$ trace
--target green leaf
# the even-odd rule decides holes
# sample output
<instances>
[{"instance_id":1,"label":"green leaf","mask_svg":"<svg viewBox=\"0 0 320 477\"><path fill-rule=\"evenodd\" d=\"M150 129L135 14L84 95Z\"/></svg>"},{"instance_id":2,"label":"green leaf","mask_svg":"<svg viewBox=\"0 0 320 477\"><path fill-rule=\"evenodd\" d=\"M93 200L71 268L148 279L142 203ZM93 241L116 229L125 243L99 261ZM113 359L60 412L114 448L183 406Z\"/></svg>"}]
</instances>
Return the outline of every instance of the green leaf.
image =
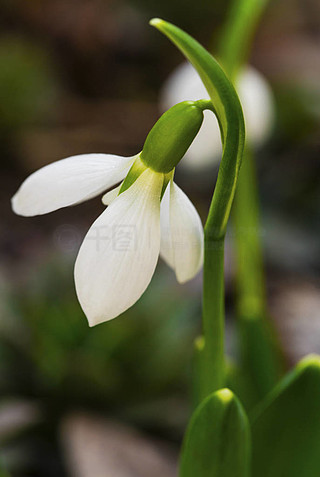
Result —
<instances>
[{"instance_id":1,"label":"green leaf","mask_svg":"<svg viewBox=\"0 0 320 477\"><path fill-rule=\"evenodd\" d=\"M247 417L240 403L234 394L229 389L222 389L208 396L200 405L193 414L184 439L182 450L180 466L180 477L248 477L250 464L250 435Z\"/></svg>"},{"instance_id":2,"label":"green leaf","mask_svg":"<svg viewBox=\"0 0 320 477\"><path fill-rule=\"evenodd\" d=\"M286 376L283 380L266 399L256 411L252 420L253 450L253 477L319 477L320 473L320 356L312 355L302 360L290 374Z\"/></svg>"},{"instance_id":3,"label":"green leaf","mask_svg":"<svg viewBox=\"0 0 320 477\"><path fill-rule=\"evenodd\" d=\"M282 376L283 361L279 346L275 334L266 317L261 314L255 314L254 311L250 314L248 309L248 313L239 315L237 324L240 340L240 356L236 365L232 362L232 367L227 367L227 374L226 385L238 396L247 412L252 411L271 391L278 382Z\"/></svg>"}]
</instances>

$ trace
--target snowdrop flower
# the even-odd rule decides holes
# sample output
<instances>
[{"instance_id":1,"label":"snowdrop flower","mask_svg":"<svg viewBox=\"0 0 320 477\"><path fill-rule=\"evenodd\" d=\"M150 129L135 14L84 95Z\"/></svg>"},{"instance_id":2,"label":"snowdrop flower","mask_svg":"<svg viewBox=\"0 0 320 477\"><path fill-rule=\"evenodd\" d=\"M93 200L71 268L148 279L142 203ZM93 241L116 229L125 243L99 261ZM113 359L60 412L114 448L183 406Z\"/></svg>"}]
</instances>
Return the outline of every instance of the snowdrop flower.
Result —
<instances>
[{"instance_id":1,"label":"snowdrop flower","mask_svg":"<svg viewBox=\"0 0 320 477\"><path fill-rule=\"evenodd\" d=\"M169 266L174 269L178 281L182 283L194 277L202 266L203 256L203 228L197 211L186 195L173 181L174 168L184 154L200 128L203 118L203 109L198 103L184 102L172 108L163 115L149 133L141 153L132 157L123 157L107 154L86 154L63 159L41 168L26 179L12 199L12 206L15 213L24 216L42 215L67 206L74 205L96 196L121 183L103 196L103 203L108 206L92 225L83 241L76 260L74 275L78 298L91 326L114 318L132 306L145 291L153 275L160 253Z\"/></svg>"},{"instance_id":2,"label":"snowdrop flower","mask_svg":"<svg viewBox=\"0 0 320 477\"><path fill-rule=\"evenodd\" d=\"M254 147L259 147L265 142L271 132L274 121L274 103L271 89L263 76L253 67L247 67L239 74L236 87L242 104L245 120L248 141ZM190 63L186 62L176 68L170 76L163 87L160 99L160 108L165 110L178 102L186 100L195 100L209 97L205 88L196 71ZM217 162L221 157L222 148L219 127L216 117L208 111L204 111L204 122L198 135L186 154L187 160L182 162L185 168L194 169L207 166L216 158Z\"/></svg>"}]
</instances>

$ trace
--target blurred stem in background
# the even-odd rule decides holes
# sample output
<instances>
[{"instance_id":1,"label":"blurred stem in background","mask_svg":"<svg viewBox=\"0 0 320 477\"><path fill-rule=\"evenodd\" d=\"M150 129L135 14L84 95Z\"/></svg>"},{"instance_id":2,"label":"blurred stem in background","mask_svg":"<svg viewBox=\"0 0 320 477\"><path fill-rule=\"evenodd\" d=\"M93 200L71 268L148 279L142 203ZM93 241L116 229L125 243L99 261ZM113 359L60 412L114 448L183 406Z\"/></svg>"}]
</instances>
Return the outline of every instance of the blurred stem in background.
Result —
<instances>
[{"instance_id":1,"label":"blurred stem in background","mask_svg":"<svg viewBox=\"0 0 320 477\"><path fill-rule=\"evenodd\" d=\"M230 78L234 81L239 71L247 62L250 54L253 38L257 27L266 6L269 0L233 0L226 22L220 36L220 40L218 46L218 55L222 63Z\"/></svg>"},{"instance_id":2,"label":"blurred stem in background","mask_svg":"<svg viewBox=\"0 0 320 477\"><path fill-rule=\"evenodd\" d=\"M268 317L267 309L263 258L260 234L259 205L257 178L254 155L248 142L245 147L242 166L237 188L233 210L234 234L237 257L237 311L240 342L240 352L241 368L244 373L246 396L242 396L246 405L253 405L261 399L277 382L281 374L280 352L276 342L275 335ZM268 0L234 0L227 21L220 37L219 54L220 59L230 79L234 84L240 70L245 64L249 56L251 45L255 30L267 4Z\"/></svg>"},{"instance_id":3,"label":"blurred stem in background","mask_svg":"<svg viewBox=\"0 0 320 477\"><path fill-rule=\"evenodd\" d=\"M233 221L235 228L235 243L237 255L237 313L240 348L240 364L246 393L243 397L244 404L251 407L261 400L274 387L281 375L281 358L280 351L272 324L268 318L263 260L261 246L259 220L259 207L257 181L254 158L248 145L245 150L234 206Z\"/></svg>"}]
</instances>

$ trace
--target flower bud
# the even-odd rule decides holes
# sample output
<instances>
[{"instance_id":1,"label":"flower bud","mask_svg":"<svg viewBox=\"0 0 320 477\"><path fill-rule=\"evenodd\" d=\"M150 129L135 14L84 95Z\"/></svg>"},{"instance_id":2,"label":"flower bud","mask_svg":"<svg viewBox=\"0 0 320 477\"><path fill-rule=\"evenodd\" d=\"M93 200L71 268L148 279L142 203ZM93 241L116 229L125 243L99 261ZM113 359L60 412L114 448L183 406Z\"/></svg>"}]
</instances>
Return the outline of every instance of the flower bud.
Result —
<instances>
[{"instance_id":1,"label":"flower bud","mask_svg":"<svg viewBox=\"0 0 320 477\"><path fill-rule=\"evenodd\" d=\"M185 154L200 129L203 119L203 111L202 102L184 101L174 106L164 113L152 128L147 137L140 157L144 164L157 172L168 173L175 167Z\"/></svg>"}]
</instances>

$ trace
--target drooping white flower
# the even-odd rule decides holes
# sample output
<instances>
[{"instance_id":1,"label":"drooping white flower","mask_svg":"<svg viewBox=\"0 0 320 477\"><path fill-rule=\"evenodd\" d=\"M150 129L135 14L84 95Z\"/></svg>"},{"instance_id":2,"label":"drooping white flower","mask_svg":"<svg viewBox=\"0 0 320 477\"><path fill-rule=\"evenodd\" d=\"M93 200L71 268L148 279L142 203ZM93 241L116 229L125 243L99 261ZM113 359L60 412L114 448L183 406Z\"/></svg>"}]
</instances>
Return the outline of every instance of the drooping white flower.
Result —
<instances>
[{"instance_id":1,"label":"drooping white flower","mask_svg":"<svg viewBox=\"0 0 320 477\"><path fill-rule=\"evenodd\" d=\"M160 253L175 272L179 282L184 282L192 278L201 268L203 257L203 231L200 219L196 210L185 194L173 183L172 176L161 202L161 196L168 182L167 174L145 167L130 186L122 192L118 186L103 196L103 203L109 205L91 226L81 246L75 265L75 282L78 298L91 326L114 318L134 304L144 292L152 278ZM13 210L19 215L28 216L43 214L71 205L77 204L102 193L126 178L130 168L140 160L139 155L127 158L113 155L99 154L85 154L64 159L44 167L29 176L23 183L12 199Z\"/></svg>"},{"instance_id":2,"label":"drooping white flower","mask_svg":"<svg viewBox=\"0 0 320 477\"><path fill-rule=\"evenodd\" d=\"M274 103L271 89L264 77L254 67L248 66L240 73L236 82L236 86L243 109L245 120L247 136L247 140L253 147L260 147L270 135L274 121ZM190 63L186 62L176 68L165 83L160 96L160 109L165 110L181 101L190 100L198 100L204 98L210 98L197 72ZM209 111L204 111L204 120L201 130L186 153L187 160L182 161L182 165L187 168L194 169L207 166L214 160L218 161L221 157L222 149L219 127L216 117Z\"/></svg>"}]
</instances>

